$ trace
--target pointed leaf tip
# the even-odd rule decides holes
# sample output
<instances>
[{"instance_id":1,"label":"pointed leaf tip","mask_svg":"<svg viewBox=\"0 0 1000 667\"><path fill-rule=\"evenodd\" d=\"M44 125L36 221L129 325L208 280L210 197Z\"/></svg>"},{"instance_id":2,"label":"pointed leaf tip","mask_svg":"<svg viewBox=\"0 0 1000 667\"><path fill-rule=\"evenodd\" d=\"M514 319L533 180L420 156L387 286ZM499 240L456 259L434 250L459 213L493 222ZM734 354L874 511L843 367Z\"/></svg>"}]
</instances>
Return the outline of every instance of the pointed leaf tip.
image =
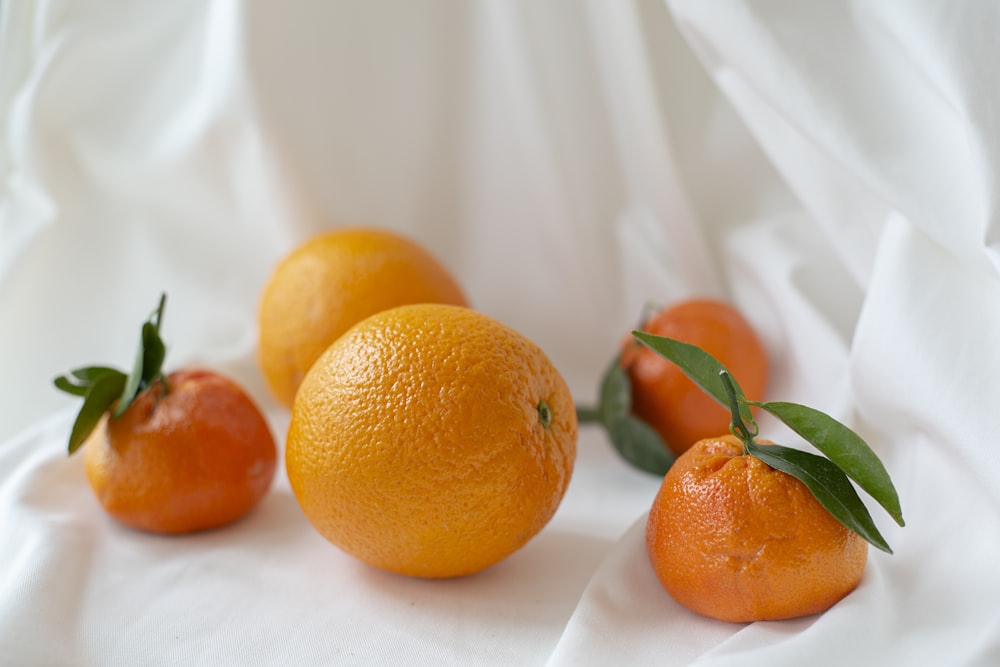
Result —
<instances>
[{"instance_id":1,"label":"pointed leaf tip","mask_svg":"<svg viewBox=\"0 0 1000 667\"><path fill-rule=\"evenodd\" d=\"M676 459L667 449L659 435L645 422L631 415L621 415L611 420L607 427L609 436L615 449L624 460L643 471L663 477Z\"/></svg>"},{"instance_id":2,"label":"pointed leaf tip","mask_svg":"<svg viewBox=\"0 0 1000 667\"><path fill-rule=\"evenodd\" d=\"M120 372L116 374L106 374L89 387L80 410L75 420L71 430L68 446L68 453L73 454L88 438L120 393L125 382L125 375Z\"/></svg>"},{"instance_id":3,"label":"pointed leaf tip","mask_svg":"<svg viewBox=\"0 0 1000 667\"><path fill-rule=\"evenodd\" d=\"M730 405L729 396L722 378L723 371L729 376L738 397L740 414L745 422L754 422L747 400L737 380L714 356L697 346L667 337L652 334L635 329L631 334L643 344L659 355L677 365L686 376L723 407L728 409Z\"/></svg>"},{"instance_id":4,"label":"pointed leaf tip","mask_svg":"<svg viewBox=\"0 0 1000 667\"><path fill-rule=\"evenodd\" d=\"M905 525L897 492L883 463L863 439L852 430L829 415L807 406L786 402L753 403L777 417L821 452L879 504L899 526Z\"/></svg>"},{"instance_id":5,"label":"pointed leaf tip","mask_svg":"<svg viewBox=\"0 0 1000 667\"><path fill-rule=\"evenodd\" d=\"M122 390L113 416L120 417L132 403L141 390L148 386L160 376L166 353L166 347L159 334L166 300L165 291L161 296L157 307L143 325L141 330L139 343L132 369Z\"/></svg>"}]
</instances>

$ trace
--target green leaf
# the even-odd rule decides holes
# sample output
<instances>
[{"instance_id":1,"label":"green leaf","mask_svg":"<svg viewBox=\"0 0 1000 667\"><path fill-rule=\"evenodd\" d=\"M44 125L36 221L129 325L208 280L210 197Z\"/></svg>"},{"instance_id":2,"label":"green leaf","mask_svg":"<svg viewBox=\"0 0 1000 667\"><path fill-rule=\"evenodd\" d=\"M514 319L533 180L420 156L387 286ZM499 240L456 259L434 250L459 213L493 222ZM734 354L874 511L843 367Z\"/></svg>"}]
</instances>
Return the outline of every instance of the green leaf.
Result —
<instances>
[{"instance_id":1,"label":"green leaf","mask_svg":"<svg viewBox=\"0 0 1000 667\"><path fill-rule=\"evenodd\" d=\"M735 382L727 389L727 380L735 380L716 359L696 346L635 330L632 335L651 349L679 366L688 377L723 406L728 406L733 414L732 428L743 440L747 451L776 468L794 476L804 482L826 509L839 520L877 547L891 553L849 479L853 479L881 505L900 526L904 525L897 494L882 463L858 435L832 418L816 410L795 404L778 402L764 403L749 401ZM751 413L751 406L757 406L773 414L830 458L776 446L764 449L752 441L757 429Z\"/></svg>"},{"instance_id":2,"label":"green leaf","mask_svg":"<svg viewBox=\"0 0 1000 667\"><path fill-rule=\"evenodd\" d=\"M64 392L77 396L86 396L91 386L90 384L82 384L76 383L67 376L64 375L54 378L53 382L56 388Z\"/></svg>"},{"instance_id":3,"label":"green leaf","mask_svg":"<svg viewBox=\"0 0 1000 667\"><path fill-rule=\"evenodd\" d=\"M577 407L578 420L582 423L597 422L604 427L614 448L625 461L642 470L662 476L673 463L674 458L656 431L640 419L631 414L632 401L631 386L627 372L620 366L620 357L615 357L609 365L601 380L599 403L596 408Z\"/></svg>"},{"instance_id":4,"label":"green leaf","mask_svg":"<svg viewBox=\"0 0 1000 667\"><path fill-rule=\"evenodd\" d=\"M157 308L143 325L140 337L140 343L132 372L128 375L117 369L105 366L92 366L73 369L69 374L56 377L53 381L57 389L85 399L71 429L68 447L69 454L73 454L86 440L117 399L118 403L113 416L121 416L142 390L161 377L161 371L166 352L166 347L159 335L159 331L167 296L162 293Z\"/></svg>"},{"instance_id":5,"label":"green leaf","mask_svg":"<svg viewBox=\"0 0 1000 667\"><path fill-rule=\"evenodd\" d=\"M675 460L674 456L669 452L657 432L643 421L629 414L614 417L607 425L609 436L614 447L624 460L636 467L647 472L661 476L667 472Z\"/></svg>"},{"instance_id":6,"label":"green leaf","mask_svg":"<svg viewBox=\"0 0 1000 667\"><path fill-rule=\"evenodd\" d=\"M74 453L85 441L121 392L126 380L125 373L117 372L103 375L91 385L85 396L83 404L74 422L69 439L68 448L69 455Z\"/></svg>"},{"instance_id":7,"label":"green leaf","mask_svg":"<svg viewBox=\"0 0 1000 667\"><path fill-rule=\"evenodd\" d=\"M122 373L116 369L102 366L94 366L75 369L71 371L69 375L60 376L54 379L55 386L62 391L77 396L85 396L93 385L104 376Z\"/></svg>"},{"instance_id":8,"label":"green leaf","mask_svg":"<svg viewBox=\"0 0 1000 667\"><path fill-rule=\"evenodd\" d=\"M666 337L659 336L636 330L632 332L633 336L656 353L677 365L692 381L724 407L729 408L730 404L729 397L721 376L722 371L726 371L732 381L738 397L740 414L744 421L752 424L754 421L747 401L735 377L714 357L697 346Z\"/></svg>"},{"instance_id":9,"label":"green leaf","mask_svg":"<svg viewBox=\"0 0 1000 667\"><path fill-rule=\"evenodd\" d=\"M875 525L866 507L843 471L831 461L821 456L777 445L762 445L751 443L747 451L771 467L786 473L802 481L822 505L840 522L877 548L891 554L891 549Z\"/></svg>"},{"instance_id":10,"label":"green leaf","mask_svg":"<svg viewBox=\"0 0 1000 667\"><path fill-rule=\"evenodd\" d=\"M127 376L127 380L121 392L114 416L119 417L131 404L139 392L143 377L144 357L144 347L141 336L140 342L132 372Z\"/></svg>"},{"instance_id":11,"label":"green leaf","mask_svg":"<svg viewBox=\"0 0 1000 667\"><path fill-rule=\"evenodd\" d=\"M775 416L823 453L841 470L854 481L888 512L898 525L905 526L897 492L883 464L862 438L849 428L830 416L807 406L786 402L753 403Z\"/></svg>"},{"instance_id":12,"label":"green leaf","mask_svg":"<svg viewBox=\"0 0 1000 667\"><path fill-rule=\"evenodd\" d=\"M70 372L73 377L85 383L92 384L99 380L106 375L118 374L122 374L120 370L111 367L103 366L93 366L75 369Z\"/></svg>"},{"instance_id":13,"label":"green leaf","mask_svg":"<svg viewBox=\"0 0 1000 667\"><path fill-rule=\"evenodd\" d=\"M620 364L620 357L615 356L605 373L601 385L599 411L604 421L608 422L616 417L630 413L632 400L631 395L631 385L627 374Z\"/></svg>"},{"instance_id":14,"label":"green leaf","mask_svg":"<svg viewBox=\"0 0 1000 667\"><path fill-rule=\"evenodd\" d=\"M620 364L620 356L615 356L602 376L597 407L576 406L578 421L582 423L600 423L606 426L616 417L629 414L631 409L631 389L628 376Z\"/></svg>"},{"instance_id":15,"label":"green leaf","mask_svg":"<svg viewBox=\"0 0 1000 667\"><path fill-rule=\"evenodd\" d=\"M114 415L119 418L132 403L139 392L150 384L161 374L162 364L165 358L166 347L159 335L159 330L165 305L166 293L161 295L158 307L144 324L141 331L140 340L132 370L122 390Z\"/></svg>"},{"instance_id":16,"label":"green leaf","mask_svg":"<svg viewBox=\"0 0 1000 667\"><path fill-rule=\"evenodd\" d=\"M159 335L159 326L147 322L143 327L142 335L143 347L142 383L146 385L150 384L161 372L166 353L166 347Z\"/></svg>"}]
</instances>

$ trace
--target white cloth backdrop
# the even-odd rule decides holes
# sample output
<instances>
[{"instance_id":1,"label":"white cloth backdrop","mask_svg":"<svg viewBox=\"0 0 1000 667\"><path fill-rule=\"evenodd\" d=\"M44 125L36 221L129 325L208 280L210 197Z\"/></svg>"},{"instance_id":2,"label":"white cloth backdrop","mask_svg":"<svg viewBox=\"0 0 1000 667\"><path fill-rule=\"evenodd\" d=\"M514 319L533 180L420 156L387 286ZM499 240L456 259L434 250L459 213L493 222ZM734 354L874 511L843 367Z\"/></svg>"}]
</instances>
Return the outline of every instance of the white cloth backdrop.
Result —
<instances>
[{"instance_id":1,"label":"white cloth backdrop","mask_svg":"<svg viewBox=\"0 0 1000 667\"><path fill-rule=\"evenodd\" d=\"M0 663L13 665L616 664L702 665L1000 664L1000 460L996 412L1000 399L1000 69L996 68L1000 7L990 0L849 2L699 0L419 1L85 0L0 3L0 637ZM581 403L593 399L599 373L645 304L699 295L724 296L738 305L765 336L775 370L769 397L812 404L845 420L866 436L896 480L908 525L902 530L875 514L896 555L873 551L860 588L824 615L787 622L730 625L697 617L677 606L658 586L645 559L641 528L658 480L624 466L598 431L583 429L573 483L553 522L523 550L479 576L436 582L393 577L354 562L318 537L300 515L282 471L260 509L225 530L181 538L152 537L115 526L91 499L79 459L63 452L75 402L52 389L51 377L83 362L129 365L139 324L163 289L170 293L164 328L172 366L205 364L238 378L267 410L282 444L288 416L268 398L254 362L256 298L271 267L293 245L321 229L360 222L401 230L429 246L458 276L475 305L537 340L561 369ZM795 438L767 423L768 436L795 445Z\"/></svg>"}]
</instances>

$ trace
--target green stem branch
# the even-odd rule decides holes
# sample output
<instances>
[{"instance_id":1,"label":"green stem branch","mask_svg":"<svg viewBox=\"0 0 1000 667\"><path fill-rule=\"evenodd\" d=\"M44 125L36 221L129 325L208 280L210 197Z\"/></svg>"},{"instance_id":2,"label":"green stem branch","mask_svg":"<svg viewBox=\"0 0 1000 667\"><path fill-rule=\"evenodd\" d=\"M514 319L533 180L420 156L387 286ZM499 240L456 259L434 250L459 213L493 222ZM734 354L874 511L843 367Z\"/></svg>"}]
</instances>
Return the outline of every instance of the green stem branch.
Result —
<instances>
[{"instance_id":1,"label":"green stem branch","mask_svg":"<svg viewBox=\"0 0 1000 667\"><path fill-rule=\"evenodd\" d=\"M587 423L598 423L603 421L601 410L597 408L586 406L581 406L577 405L576 408L578 423L584 424Z\"/></svg>"},{"instance_id":2,"label":"green stem branch","mask_svg":"<svg viewBox=\"0 0 1000 667\"><path fill-rule=\"evenodd\" d=\"M719 375L728 396L731 415L730 431L743 442L745 455L750 454L749 450L758 431L756 424L751 418L749 428L741 416L741 400L727 370L723 369Z\"/></svg>"}]
</instances>

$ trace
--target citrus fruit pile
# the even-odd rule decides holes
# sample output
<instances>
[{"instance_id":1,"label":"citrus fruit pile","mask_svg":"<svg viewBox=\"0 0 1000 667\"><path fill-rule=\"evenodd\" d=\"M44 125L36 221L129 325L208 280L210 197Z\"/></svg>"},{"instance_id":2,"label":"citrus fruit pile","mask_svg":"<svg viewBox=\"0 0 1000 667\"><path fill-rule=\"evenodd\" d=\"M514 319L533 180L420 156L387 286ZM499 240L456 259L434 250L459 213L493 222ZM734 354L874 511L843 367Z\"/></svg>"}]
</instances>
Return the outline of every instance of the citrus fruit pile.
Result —
<instances>
[{"instance_id":1,"label":"citrus fruit pile","mask_svg":"<svg viewBox=\"0 0 1000 667\"><path fill-rule=\"evenodd\" d=\"M827 415L796 403L756 401L767 391L769 359L761 339L743 315L729 303L708 299L691 299L656 309L626 338L601 380L597 407L578 406L579 422L601 424L623 460L647 472L664 476L646 522L646 548L651 565L664 588L680 605L719 620L743 622L792 618L824 611L853 590L861 580L870 544L891 553L851 481L875 499L900 526L904 525L897 494L880 460L857 434ZM824 457L760 440L754 416L763 409L822 452Z\"/></svg>"},{"instance_id":2,"label":"citrus fruit pile","mask_svg":"<svg viewBox=\"0 0 1000 667\"><path fill-rule=\"evenodd\" d=\"M457 282L431 254L416 242L385 230L358 228L323 233L301 244L279 262L263 290L258 314L260 367L276 400L293 409L286 441L286 471L297 501L318 532L344 551L378 568L421 577L450 577L473 573L503 560L537 534L553 516L569 484L576 456L577 415L566 383L543 351L522 335L489 316L471 310ZM144 326L136 367L130 375L104 367L80 368L56 380L56 387L85 399L70 437L70 453L86 442L86 472L96 495L107 513L131 527L163 533L188 532L225 525L249 511L270 487L277 453L265 419L246 394L232 381L205 369L161 373L166 348L158 335L164 300Z\"/></svg>"},{"instance_id":3,"label":"citrus fruit pile","mask_svg":"<svg viewBox=\"0 0 1000 667\"><path fill-rule=\"evenodd\" d=\"M307 519L331 543L368 564L397 573L434 578L471 574L497 563L522 546L548 523L565 493L575 461L577 428L575 408L564 380L541 349L519 333L492 318L468 308L464 294L443 266L418 244L388 231L361 228L333 231L306 241L280 261L265 287L259 312L261 368L277 399L293 408L286 443L286 470L293 492Z\"/></svg>"},{"instance_id":4,"label":"citrus fruit pile","mask_svg":"<svg viewBox=\"0 0 1000 667\"><path fill-rule=\"evenodd\" d=\"M651 564L664 588L676 601L694 611L720 620L743 622L792 618L817 613L836 603L857 586L865 568L869 543L888 553L892 552L856 491L852 481L877 501L900 526L904 524L897 493L881 461L858 435L828 415L797 403L751 401L723 363L698 346L637 330L633 334L642 345L679 367L709 398L729 408L729 433L697 441L682 454L667 471L646 522L646 546ZM753 413L761 409L779 419L825 456L760 440Z\"/></svg>"},{"instance_id":5,"label":"citrus fruit pile","mask_svg":"<svg viewBox=\"0 0 1000 667\"><path fill-rule=\"evenodd\" d=\"M517 331L469 306L457 282L425 248L384 229L353 228L329 232L307 240L279 262L263 290L258 315L260 368L276 400L292 410L285 445L286 472L296 500L315 531L345 552L372 566L410 576L440 578L473 574L500 562L536 536L552 518L566 492L575 464L578 421L600 423L627 462L664 477L646 522L646 548L652 568L670 597L699 614L734 622L791 618L821 612L849 594L862 579L870 546L892 553L853 485L868 493L902 527L898 496L881 461L856 432L817 410L789 402L761 402L769 378L768 352L741 312L719 300L695 299L656 310L626 338L601 381L597 408L576 407L564 379L541 349ZM183 533L226 525L249 512L269 489L275 469L276 447L266 422L253 401L232 381L209 370L161 371L166 349L159 335L163 298L144 326L134 369L128 374L104 366L84 367L56 379L56 387L85 399L70 436L70 454L86 442L86 473L95 494L107 513L126 525L153 532ZM763 410L777 418L823 456L761 440L754 417Z\"/></svg>"}]
</instances>

